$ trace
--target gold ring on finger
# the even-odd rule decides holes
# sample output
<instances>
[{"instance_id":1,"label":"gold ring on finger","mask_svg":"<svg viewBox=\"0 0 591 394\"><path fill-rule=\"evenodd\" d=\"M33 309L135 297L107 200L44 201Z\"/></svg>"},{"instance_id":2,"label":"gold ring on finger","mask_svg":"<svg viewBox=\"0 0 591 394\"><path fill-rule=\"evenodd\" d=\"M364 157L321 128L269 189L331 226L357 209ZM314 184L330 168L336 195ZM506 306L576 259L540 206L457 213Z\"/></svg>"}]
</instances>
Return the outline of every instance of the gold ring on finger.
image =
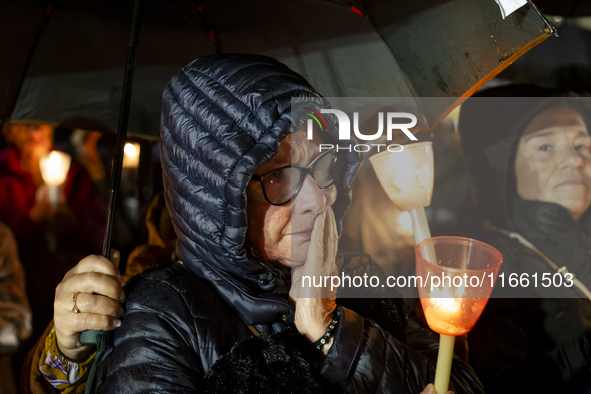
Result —
<instances>
[{"instance_id":1,"label":"gold ring on finger","mask_svg":"<svg viewBox=\"0 0 591 394\"><path fill-rule=\"evenodd\" d=\"M76 313L76 314L81 312L77 306L77 298L80 293L81 292L76 292L73 296L72 300L73 304L72 312Z\"/></svg>"}]
</instances>

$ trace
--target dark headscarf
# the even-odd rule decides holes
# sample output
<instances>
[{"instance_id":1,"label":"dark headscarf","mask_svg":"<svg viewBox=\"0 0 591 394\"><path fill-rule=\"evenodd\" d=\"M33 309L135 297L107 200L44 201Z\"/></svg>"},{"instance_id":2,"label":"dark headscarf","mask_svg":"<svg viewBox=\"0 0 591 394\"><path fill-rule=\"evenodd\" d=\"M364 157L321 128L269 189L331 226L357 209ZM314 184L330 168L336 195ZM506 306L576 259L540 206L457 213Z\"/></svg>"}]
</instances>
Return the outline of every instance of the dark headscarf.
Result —
<instances>
[{"instance_id":1,"label":"dark headscarf","mask_svg":"<svg viewBox=\"0 0 591 394\"><path fill-rule=\"evenodd\" d=\"M553 107L569 107L575 109L585 118L584 103L582 99L571 94L530 85L510 85L485 90L476 94L461 106L459 128L463 152L472 184L475 190L477 205L484 218L497 227L512 229L511 213L513 200L516 196L516 189L514 167L515 156L519 140L524 130L535 117L542 112Z\"/></svg>"}]
</instances>

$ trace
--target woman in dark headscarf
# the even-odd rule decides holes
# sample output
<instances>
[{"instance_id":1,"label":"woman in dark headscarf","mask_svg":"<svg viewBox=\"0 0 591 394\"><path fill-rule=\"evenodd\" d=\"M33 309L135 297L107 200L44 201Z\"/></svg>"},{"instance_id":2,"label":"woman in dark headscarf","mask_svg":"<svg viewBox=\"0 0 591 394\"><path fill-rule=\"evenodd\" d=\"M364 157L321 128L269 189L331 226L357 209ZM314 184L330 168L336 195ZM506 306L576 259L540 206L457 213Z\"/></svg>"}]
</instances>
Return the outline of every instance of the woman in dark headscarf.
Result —
<instances>
[{"instance_id":1,"label":"woman in dark headscarf","mask_svg":"<svg viewBox=\"0 0 591 394\"><path fill-rule=\"evenodd\" d=\"M589 134L585 99L531 86L516 85L487 90L470 99L462 106L459 124L463 149L478 205L487 229L480 238L499 249L503 255L504 289L499 281L493 296L514 298L491 299L483 315L469 336L470 361L483 381L488 392L516 393L521 392L587 392L591 386L589 336L591 332L591 264L589 226L591 198L591 138ZM518 282L509 282L510 277L517 278ZM529 283L518 281L528 277ZM561 281L567 286L556 286ZM523 288L512 287L517 283Z\"/></svg>"},{"instance_id":2,"label":"woman in dark headscarf","mask_svg":"<svg viewBox=\"0 0 591 394\"><path fill-rule=\"evenodd\" d=\"M296 117L291 104L318 111L329 105L302 77L269 57L249 55L226 55L200 58L177 72L164 92L161 128L161 152L166 201L178 238L174 265L139 275L126 286L125 316L121 320L119 276L108 260L92 255L71 271L57 289L55 307L55 337L61 352L74 361L84 361L93 350L78 343L80 331L87 329L112 329L116 327L114 345L101 361L95 387L98 392L364 392L419 393L434 377L434 361L404 344L405 320L399 301L377 300L364 306L358 301L355 312L336 303L334 292L315 297L297 292L303 275L332 275L338 270L354 275L384 275L366 254L336 252L340 223L351 201L349 187L361 159L355 152L318 151L320 142L337 142L337 128L331 116L320 135L309 141L305 136L305 119ZM450 389L458 393L481 392L480 383L468 366L458 361L454 363ZM437 351L433 341L424 341L427 354ZM356 313L369 313L382 321L381 325ZM90 265L103 274L88 274ZM81 313L72 313L73 297L75 306ZM45 349L51 352L51 337ZM93 290L110 298L93 295Z\"/></svg>"}]
</instances>

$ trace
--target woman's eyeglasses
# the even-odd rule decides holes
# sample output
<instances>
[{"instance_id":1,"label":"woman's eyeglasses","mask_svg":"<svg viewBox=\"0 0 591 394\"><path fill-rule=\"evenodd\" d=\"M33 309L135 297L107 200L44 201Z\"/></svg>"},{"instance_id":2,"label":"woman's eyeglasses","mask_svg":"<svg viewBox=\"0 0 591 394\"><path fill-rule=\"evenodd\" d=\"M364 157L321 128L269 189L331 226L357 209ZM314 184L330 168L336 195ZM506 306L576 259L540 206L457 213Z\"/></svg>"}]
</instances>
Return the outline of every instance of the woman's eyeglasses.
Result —
<instances>
[{"instance_id":1,"label":"woman's eyeglasses","mask_svg":"<svg viewBox=\"0 0 591 394\"><path fill-rule=\"evenodd\" d=\"M334 184L335 178L335 166L337 158L334 148L322 154L313 160L308 167L302 167L293 165L276 168L259 175L255 174L252 176L252 180L261 182L264 196L270 204L278 206L287 204L297 195L300 190L306 175L310 174L321 190L325 190Z\"/></svg>"}]
</instances>

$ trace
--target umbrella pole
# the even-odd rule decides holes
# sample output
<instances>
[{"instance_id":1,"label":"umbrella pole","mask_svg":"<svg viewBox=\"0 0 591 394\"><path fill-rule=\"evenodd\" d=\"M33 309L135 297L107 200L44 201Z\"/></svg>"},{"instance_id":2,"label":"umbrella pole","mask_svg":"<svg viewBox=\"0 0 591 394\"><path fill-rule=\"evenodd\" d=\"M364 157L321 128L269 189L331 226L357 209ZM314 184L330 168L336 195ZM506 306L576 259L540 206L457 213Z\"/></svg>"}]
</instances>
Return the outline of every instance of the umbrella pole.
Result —
<instances>
[{"instance_id":1,"label":"umbrella pole","mask_svg":"<svg viewBox=\"0 0 591 394\"><path fill-rule=\"evenodd\" d=\"M115 216L118 197L119 186L121 178L123 154L127 131L129 116L131 99L133 76L135 68L137 48L141 23L141 6L142 0L135 0L134 3L132 25L126 60L123 86L117 130L117 134L110 182L109 197L107 208L107 220L104 238L102 254L106 259L110 257L112 231ZM97 336L106 336L112 334L101 331L90 330L81 333L80 342L84 344L96 344L99 342Z\"/></svg>"},{"instance_id":2,"label":"umbrella pole","mask_svg":"<svg viewBox=\"0 0 591 394\"><path fill-rule=\"evenodd\" d=\"M112 231L115 215L118 197L119 186L121 178L123 155L126 139L130 108L133 79L135 68L137 48L141 23L141 6L142 0L134 0L132 27L128 48L120 109L117 130L117 134L110 182L108 206L107 207L107 220L104 238L102 254L106 259L110 257Z\"/></svg>"}]
</instances>

